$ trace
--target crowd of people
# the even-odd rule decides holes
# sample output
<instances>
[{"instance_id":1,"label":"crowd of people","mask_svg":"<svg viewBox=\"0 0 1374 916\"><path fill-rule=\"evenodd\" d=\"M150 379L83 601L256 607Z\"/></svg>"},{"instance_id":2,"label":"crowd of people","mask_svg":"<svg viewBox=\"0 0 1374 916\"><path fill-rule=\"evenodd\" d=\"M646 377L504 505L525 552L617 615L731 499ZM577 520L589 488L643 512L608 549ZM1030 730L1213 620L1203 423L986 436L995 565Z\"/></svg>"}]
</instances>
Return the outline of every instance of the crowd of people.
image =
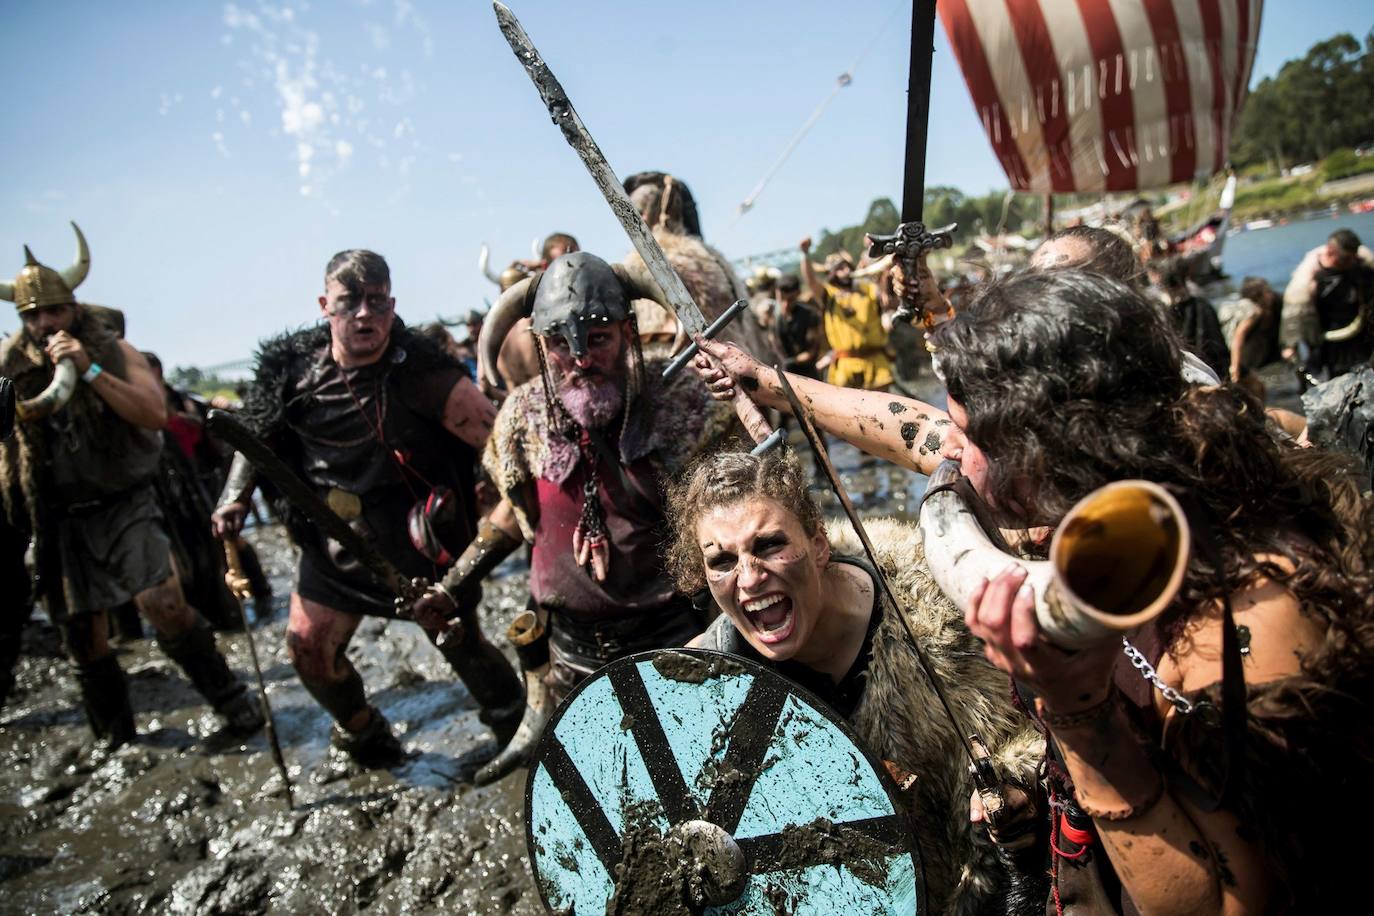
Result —
<instances>
[{"instance_id":1,"label":"crowd of people","mask_svg":"<svg viewBox=\"0 0 1374 916\"><path fill-rule=\"evenodd\" d=\"M499 751L474 779L491 783L525 765L557 704L605 663L646 650L689 645L745 656L806 688L837 710L874 755L915 778L908 801L931 912L1313 912L1345 905L1361 845L1334 839L1328 822L1362 823L1374 753L1374 511L1367 393L1374 384L1374 257L1344 228L1302 260L1283 295L1253 277L1221 314L1201 294L1184 261L1107 228L1075 227L1048 235L1023 270L943 292L894 265L834 253L817 265L801 240L799 273L757 274L748 289L706 241L687 184L660 171L628 178L625 188L708 320L751 293L745 320L701 346L690 371L664 379L664 361L686 341L662 292L637 255L612 264L558 232L538 260L510 265L491 311L469 316L463 339L401 320L386 259L366 249L342 251L327 261L312 326L263 342L237 418L404 578L434 584L408 602L240 453L226 464L204 428L204 407L164 383L157 360L124 340L123 315L76 301L90 256L59 272L33 258L0 293L15 302L23 326L4 341L0 367L21 398L20 423L0 448L0 558L7 584L0 616L5 693L35 600L62 633L93 733L110 749L137 740L134 711L110 637L111 622L130 602L236 738L262 727L262 711L216 646L224 555L207 533L247 550L242 531L260 488L298 550L286 632L288 655L304 688L333 717L333 754L357 767L396 767L407 753L345 652L366 616L408 619L422 628L476 701ZM1064 649L1044 630L1028 568L1046 557L1067 513L1103 485L1134 478L1164 485L1185 509L1194 547L1164 613L1112 639ZM874 519L875 566L842 520L826 521L798 457L786 449L751 455L746 411L790 412L780 370L822 431L876 458L928 475L957 466L958 494L997 530L1002 570L950 595L936 581L953 558L912 522ZM892 313L904 297L937 317L918 344L948 395L947 410L895 391ZM903 618L955 710L987 743L1013 816L991 821ZM522 547L528 551L529 601L504 636L519 665L481 627L482 581ZM1322 409L1305 418L1265 409L1258 369L1279 358L1298 366Z\"/></svg>"}]
</instances>

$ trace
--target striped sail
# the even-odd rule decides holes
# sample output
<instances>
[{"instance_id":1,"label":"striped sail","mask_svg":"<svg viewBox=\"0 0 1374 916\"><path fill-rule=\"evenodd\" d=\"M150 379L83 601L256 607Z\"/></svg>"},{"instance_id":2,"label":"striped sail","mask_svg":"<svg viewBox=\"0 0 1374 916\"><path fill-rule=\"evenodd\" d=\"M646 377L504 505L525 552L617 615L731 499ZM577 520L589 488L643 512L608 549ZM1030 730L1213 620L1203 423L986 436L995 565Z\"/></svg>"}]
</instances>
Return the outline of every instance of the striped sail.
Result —
<instances>
[{"instance_id":1,"label":"striped sail","mask_svg":"<svg viewBox=\"0 0 1374 916\"><path fill-rule=\"evenodd\" d=\"M986 133L1013 189L1041 193L1133 191L1209 177L1225 167L1230 138L1245 98L1258 38L1263 0L938 0L938 10Z\"/></svg>"}]
</instances>

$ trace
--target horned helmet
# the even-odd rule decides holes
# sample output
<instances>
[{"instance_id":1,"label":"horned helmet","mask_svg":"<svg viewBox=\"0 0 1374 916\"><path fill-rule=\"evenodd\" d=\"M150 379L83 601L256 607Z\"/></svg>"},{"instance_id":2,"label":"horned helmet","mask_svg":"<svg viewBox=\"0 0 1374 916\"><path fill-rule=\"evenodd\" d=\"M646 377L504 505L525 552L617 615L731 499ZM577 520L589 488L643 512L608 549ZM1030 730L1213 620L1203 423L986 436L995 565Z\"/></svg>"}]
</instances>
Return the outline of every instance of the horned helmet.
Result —
<instances>
[{"instance_id":1,"label":"horned helmet","mask_svg":"<svg viewBox=\"0 0 1374 916\"><path fill-rule=\"evenodd\" d=\"M85 238L78 226L71 222L77 241L77 250L74 264L60 272L38 262L27 245L24 249L26 262L12 284L0 281L0 299L14 302L20 314L39 308L77 303L73 291L87 276L90 264L89 250Z\"/></svg>"}]
</instances>

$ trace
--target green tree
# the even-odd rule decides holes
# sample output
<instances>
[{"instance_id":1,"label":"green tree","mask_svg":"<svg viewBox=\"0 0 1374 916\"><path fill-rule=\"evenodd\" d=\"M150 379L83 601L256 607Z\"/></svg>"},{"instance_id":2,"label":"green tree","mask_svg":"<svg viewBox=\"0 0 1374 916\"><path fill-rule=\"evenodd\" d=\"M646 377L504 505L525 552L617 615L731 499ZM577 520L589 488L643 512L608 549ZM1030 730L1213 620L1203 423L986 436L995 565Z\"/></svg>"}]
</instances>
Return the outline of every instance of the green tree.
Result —
<instances>
[{"instance_id":1,"label":"green tree","mask_svg":"<svg viewBox=\"0 0 1374 916\"><path fill-rule=\"evenodd\" d=\"M1369 31L1362 46L1351 34L1340 34L1313 45L1303 57L1286 62L1275 77L1263 80L1249 96L1232 144L1233 162L1242 167L1265 161L1278 168L1322 158L1340 148L1358 146L1374 139L1374 30Z\"/></svg>"}]
</instances>

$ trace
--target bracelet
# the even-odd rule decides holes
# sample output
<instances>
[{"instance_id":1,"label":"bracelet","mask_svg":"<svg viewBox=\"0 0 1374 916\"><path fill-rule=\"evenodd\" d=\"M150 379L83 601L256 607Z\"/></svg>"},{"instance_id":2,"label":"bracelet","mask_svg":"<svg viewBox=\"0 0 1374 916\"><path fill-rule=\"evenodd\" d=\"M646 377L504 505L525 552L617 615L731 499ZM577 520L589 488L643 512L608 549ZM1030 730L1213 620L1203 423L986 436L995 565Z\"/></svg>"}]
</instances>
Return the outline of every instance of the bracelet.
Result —
<instances>
[{"instance_id":1,"label":"bracelet","mask_svg":"<svg viewBox=\"0 0 1374 916\"><path fill-rule=\"evenodd\" d=\"M92 362L86 371L82 374L81 378L84 383L91 384L104 371L98 363Z\"/></svg>"},{"instance_id":2,"label":"bracelet","mask_svg":"<svg viewBox=\"0 0 1374 916\"><path fill-rule=\"evenodd\" d=\"M1143 800L1131 805L1124 810L1116 809L1103 810L1095 808L1080 798L1076 798L1075 802L1078 808L1084 813L1095 820L1101 820L1111 822L1123 821L1145 814L1158 804L1164 795L1165 784L1162 777L1157 777L1154 786Z\"/></svg>"},{"instance_id":3,"label":"bracelet","mask_svg":"<svg viewBox=\"0 0 1374 916\"><path fill-rule=\"evenodd\" d=\"M1117 708L1119 697L1118 691L1112 687L1101 700L1094 704L1072 713L1057 715L1050 711L1041 697L1036 699L1036 711L1043 724L1051 730L1072 728L1095 724L1107 718Z\"/></svg>"}]
</instances>

